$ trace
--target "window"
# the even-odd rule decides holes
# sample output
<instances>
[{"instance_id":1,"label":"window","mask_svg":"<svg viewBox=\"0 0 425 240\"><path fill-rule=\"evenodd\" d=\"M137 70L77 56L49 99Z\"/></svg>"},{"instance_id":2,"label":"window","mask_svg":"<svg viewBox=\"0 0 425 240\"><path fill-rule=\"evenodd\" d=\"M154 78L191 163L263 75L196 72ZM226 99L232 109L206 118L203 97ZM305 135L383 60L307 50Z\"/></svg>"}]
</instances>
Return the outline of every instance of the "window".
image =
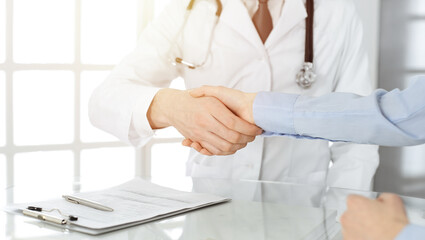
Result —
<instances>
[{"instance_id":1,"label":"window","mask_svg":"<svg viewBox=\"0 0 425 240\"><path fill-rule=\"evenodd\" d=\"M407 4L408 8L408 12L413 16L420 16L424 17L425 15L425 1L421 0L409 0L404 4Z\"/></svg>"},{"instance_id":2,"label":"window","mask_svg":"<svg viewBox=\"0 0 425 240\"><path fill-rule=\"evenodd\" d=\"M75 22L74 18L75 14L75 2L71 0L13 0L13 58L16 63L73 63L75 50L74 34Z\"/></svg>"},{"instance_id":3,"label":"window","mask_svg":"<svg viewBox=\"0 0 425 240\"><path fill-rule=\"evenodd\" d=\"M63 192L64 194L72 192L73 171L73 161L74 157L72 151L68 150L64 151L54 151L32 152L19 153L14 156L14 170L15 174L14 178L15 186L25 186L25 192L19 190L19 187L14 193L15 202L41 201L46 199L57 198L57 192ZM44 188L41 186L49 186L48 188ZM52 191L53 188L57 191ZM30 197L33 199L28 199Z\"/></svg>"},{"instance_id":4,"label":"window","mask_svg":"<svg viewBox=\"0 0 425 240\"><path fill-rule=\"evenodd\" d=\"M2 154L0 154L0 175L1 175L3 179L0 182L0 189L3 191L6 187L6 182L4 178L6 177L6 167L7 169L6 163L6 159L4 155ZM2 207L5 203L5 199L1 198L0 200L0 204Z\"/></svg>"},{"instance_id":5,"label":"window","mask_svg":"<svg viewBox=\"0 0 425 240\"><path fill-rule=\"evenodd\" d=\"M3 71L0 71L0 148L4 146L6 142L6 131L5 120L6 122L5 115L5 110L6 106L5 104L6 100L5 81L5 75Z\"/></svg>"},{"instance_id":6,"label":"window","mask_svg":"<svg viewBox=\"0 0 425 240\"><path fill-rule=\"evenodd\" d=\"M81 181L85 183L84 187L89 188L93 186L97 188L102 187L106 187L127 181L134 177L134 173L135 159L134 160L135 153L133 148L125 147L118 147L120 148L94 149L83 150L81 154Z\"/></svg>"},{"instance_id":7,"label":"window","mask_svg":"<svg viewBox=\"0 0 425 240\"><path fill-rule=\"evenodd\" d=\"M71 144L74 140L74 82L75 76L73 72L69 71L64 71L40 70L38 71L18 71L13 73L13 90L14 144L19 146L26 145L61 144Z\"/></svg>"},{"instance_id":8,"label":"window","mask_svg":"<svg viewBox=\"0 0 425 240\"><path fill-rule=\"evenodd\" d=\"M0 64L3 63L4 63L5 59L6 48L5 43L6 38L4 37L6 36L5 31L6 26L5 22L6 18L6 9L5 0L0 0Z\"/></svg>"},{"instance_id":9,"label":"window","mask_svg":"<svg viewBox=\"0 0 425 240\"><path fill-rule=\"evenodd\" d=\"M137 37L137 0L127 0L123 1L115 0L82 0L81 19L81 62L87 64L116 64L128 53L134 48Z\"/></svg>"},{"instance_id":10,"label":"window","mask_svg":"<svg viewBox=\"0 0 425 240\"><path fill-rule=\"evenodd\" d=\"M418 69L425 70L425 47L423 43L425 42L425 13L423 19L414 20L408 23L407 28L407 40L408 44L406 46L406 54L407 56L405 64L407 69L413 70Z\"/></svg>"},{"instance_id":11,"label":"window","mask_svg":"<svg viewBox=\"0 0 425 240\"><path fill-rule=\"evenodd\" d=\"M396 88L404 89L408 86L414 76L425 75L425 48L423 43L425 40L425 1L421 0L408 0L404 1L392 0L380 1L381 5L380 71L380 87L388 90ZM385 161L381 161L375 180L375 190L380 191L388 191L403 195L423 198L425 191L425 185L423 180L425 176L425 165L424 163L425 145L420 146L393 148L389 148L381 147L380 154Z\"/></svg>"},{"instance_id":12,"label":"window","mask_svg":"<svg viewBox=\"0 0 425 240\"><path fill-rule=\"evenodd\" d=\"M111 69L127 54L135 47L138 35L143 27L157 15L169 0L154 1L150 0L0 0L0 144L1 186L12 186L34 184L39 186L47 182L62 187L64 191L80 191L80 183L95 187L104 187L120 183L137 175L151 176L151 156L158 160L158 164L154 165L158 175L167 176L167 162L162 159L174 160L172 164L181 164L179 172L173 171L174 175L184 176L184 164L188 150L180 146L181 136L173 129L162 130L146 147L135 149L120 142L114 137L93 127L89 122L87 105L93 89L103 81ZM23 200L20 192L15 192L14 196L6 198L8 203ZM181 78L173 82L172 87L183 89L184 84ZM50 175L49 179L30 177L35 172ZM163 151L163 147L174 150L168 151L171 155L156 154ZM52 183L51 177L59 181ZM28 178L38 180L28 182Z\"/></svg>"},{"instance_id":13,"label":"window","mask_svg":"<svg viewBox=\"0 0 425 240\"><path fill-rule=\"evenodd\" d=\"M425 75L425 47L423 43L425 42L425 2L420 0L409 0L407 3L407 19L405 22L405 32L406 38L404 47L406 48L406 52L404 58L405 67L400 69L405 76L405 88L409 85L413 76L421 75ZM415 178L420 179L425 175L423 157L425 153L425 146L404 147L402 153L402 159L405 161L401 169L402 175L409 178ZM417 184L413 184L405 189L411 188L415 191L422 191L425 187L422 183Z\"/></svg>"},{"instance_id":14,"label":"window","mask_svg":"<svg viewBox=\"0 0 425 240\"><path fill-rule=\"evenodd\" d=\"M6 179L5 179L7 175L6 174L6 159L4 155L2 154L0 154L0 174L1 178L0 183L0 190L3 191L6 187ZM2 217L0 217L0 222L1 226L6 226L6 216ZM6 233L6 227L2 227L1 229L0 227L0 236L7 236ZM6 198L2 197L0 199L0 206L2 206L6 205Z\"/></svg>"}]
</instances>

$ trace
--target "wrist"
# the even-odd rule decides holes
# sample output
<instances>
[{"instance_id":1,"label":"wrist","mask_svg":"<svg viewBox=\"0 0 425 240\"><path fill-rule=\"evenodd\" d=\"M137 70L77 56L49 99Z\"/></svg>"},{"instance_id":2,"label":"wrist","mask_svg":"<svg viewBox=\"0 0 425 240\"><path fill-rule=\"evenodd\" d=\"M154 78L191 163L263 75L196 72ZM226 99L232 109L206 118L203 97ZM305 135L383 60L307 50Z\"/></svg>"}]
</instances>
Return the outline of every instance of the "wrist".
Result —
<instances>
[{"instance_id":1,"label":"wrist","mask_svg":"<svg viewBox=\"0 0 425 240\"><path fill-rule=\"evenodd\" d=\"M381 230L385 231L375 235L376 239L377 239L384 236L385 238L383 239L396 239L397 237L403 230L408 224L408 222L396 221L398 222L393 222L393 223L382 228Z\"/></svg>"},{"instance_id":2,"label":"wrist","mask_svg":"<svg viewBox=\"0 0 425 240\"><path fill-rule=\"evenodd\" d=\"M170 109L174 109L172 105L174 101L172 100L174 95L181 91L173 89L160 89L157 93L153 99L149 108L147 112L147 118L152 129L159 129L171 126L171 122L170 117L173 114L170 114Z\"/></svg>"},{"instance_id":3,"label":"wrist","mask_svg":"<svg viewBox=\"0 0 425 240\"><path fill-rule=\"evenodd\" d=\"M246 93L247 105L246 104L245 108L247 112L246 114L247 118L246 120L250 123L253 124L255 124L254 118L253 107L254 101L257 94L258 93Z\"/></svg>"},{"instance_id":4,"label":"wrist","mask_svg":"<svg viewBox=\"0 0 425 240\"><path fill-rule=\"evenodd\" d=\"M409 222L399 221L401 222L397 222L399 223L395 225L393 229L394 229L394 233L392 237L395 239L403 230L407 225L408 227Z\"/></svg>"}]
</instances>

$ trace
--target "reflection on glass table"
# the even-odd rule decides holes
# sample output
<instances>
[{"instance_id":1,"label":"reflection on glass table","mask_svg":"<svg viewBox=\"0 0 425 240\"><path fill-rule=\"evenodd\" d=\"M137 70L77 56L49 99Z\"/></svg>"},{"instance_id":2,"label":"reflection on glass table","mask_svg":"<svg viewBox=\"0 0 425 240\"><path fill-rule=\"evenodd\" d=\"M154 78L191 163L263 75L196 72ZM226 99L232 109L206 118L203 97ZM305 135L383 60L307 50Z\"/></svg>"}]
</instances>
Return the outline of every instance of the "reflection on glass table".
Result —
<instances>
[{"instance_id":1,"label":"reflection on glass table","mask_svg":"<svg viewBox=\"0 0 425 240\"><path fill-rule=\"evenodd\" d=\"M343 189L299 184L237 180L222 180L181 178L183 179L150 179L155 183L180 190L210 193L231 198L231 202L198 210L172 217L98 236L92 236L64 230L33 219L17 215L11 215L4 212L0 213L0 223L7 228L0 228L0 238L13 239L155 239L221 239L242 239L246 240L287 239L293 240L300 239L342 239L340 225L338 221L339 217L345 209L345 199L350 194L357 194L376 199L379 193L373 192L362 192ZM425 199L403 197L411 223L425 225L425 219L423 219ZM17 187L4 190L9 203L13 203L13 195L22 196L28 189ZM37 197L28 195L24 202L30 202ZM40 186L40 191L45 192L50 189L49 186ZM57 190L59 188L50 188L59 196L64 193ZM85 188L83 183L82 191L95 190ZM50 192L49 196L55 193Z\"/></svg>"}]
</instances>

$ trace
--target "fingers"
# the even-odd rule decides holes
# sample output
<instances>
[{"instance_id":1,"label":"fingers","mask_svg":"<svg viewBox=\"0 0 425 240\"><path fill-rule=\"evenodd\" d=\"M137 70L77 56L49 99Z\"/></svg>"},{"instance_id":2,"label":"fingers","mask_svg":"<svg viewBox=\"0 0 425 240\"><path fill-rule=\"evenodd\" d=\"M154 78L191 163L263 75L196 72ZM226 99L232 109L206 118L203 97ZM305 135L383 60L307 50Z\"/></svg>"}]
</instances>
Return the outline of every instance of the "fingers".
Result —
<instances>
[{"instance_id":1,"label":"fingers","mask_svg":"<svg viewBox=\"0 0 425 240\"><path fill-rule=\"evenodd\" d=\"M408 219L404 211L404 208L401 199L397 195L391 194L383 194L376 199L370 199L360 196L352 195L347 198L347 210L341 218L341 225L342 223L344 237L355 239L394 239L399 233L408 223Z\"/></svg>"},{"instance_id":2,"label":"fingers","mask_svg":"<svg viewBox=\"0 0 425 240\"><path fill-rule=\"evenodd\" d=\"M197 142L193 142L190 147L194 148L195 150L204 155L211 156L213 156L213 154L201 146L202 145Z\"/></svg>"},{"instance_id":3,"label":"fingers","mask_svg":"<svg viewBox=\"0 0 425 240\"><path fill-rule=\"evenodd\" d=\"M241 91L234 89L221 86L202 86L202 87L190 90L189 91L189 92L191 96L196 98L203 97L213 97L217 98L227 105L237 104L243 94Z\"/></svg>"},{"instance_id":4,"label":"fingers","mask_svg":"<svg viewBox=\"0 0 425 240\"><path fill-rule=\"evenodd\" d=\"M404 222L408 222L406 211L404 204L402 200L398 195L390 193L382 193L377 200L385 204L389 205L389 207L399 221Z\"/></svg>"},{"instance_id":5,"label":"fingers","mask_svg":"<svg viewBox=\"0 0 425 240\"><path fill-rule=\"evenodd\" d=\"M233 89L220 86L205 86L195 89L189 90L190 95L195 98L204 97L213 97L217 99L221 102L230 110L236 115L241 118L250 123L254 124L253 111L253 105L256 94L254 93L245 93L238 90ZM247 135L251 134L245 133Z\"/></svg>"},{"instance_id":6,"label":"fingers","mask_svg":"<svg viewBox=\"0 0 425 240\"><path fill-rule=\"evenodd\" d=\"M223 145L223 147L218 147L214 144L212 144L206 141L194 142L188 139L186 139L182 141L182 145L188 147L190 147L194 149L198 152L204 155L210 156L217 155L225 156L226 155L231 155L235 153L246 146L246 144L233 144Z\"/></svg>"},{"instance_id":7,"label":"fingers","mask_svg":"<svg viewBox=\"0 0 425 240\"><path fill-rule=\"evenodd\" d=\"M205 139L198 142L210 152L215 155L230 155L243 148L246 147L247 143L232 143L228 141L213 133L207 135ZM211 147L214 146L213 148Z\"/></svg>"},{"instance_id":8,"label":"fingers","mask_svg":"<svg viewBox=\"0 0 425 240\"><path fill-rule=\"evenodd\" d=\"M358 204L362 204L368 202L373 200L371 200L365 197L358 195L349 195L347 198L347 208L354 207L352 206L357 206Z\"/></svg>"},{"instance_id":9,"label":"fingers","mask_svg":"<svg viewBox=\"0 0 425 240\"><path fill-rule=\"evenodd\" d=\"M219 124L217 124L213 130L214 133L220 137L231 143L238 144L242 144L254 141L256 135L246 135L230 128L225 124L222 123L223 119L218 119L216 118ZM221 116L225 118L228 116Z\"/></svg>"},{"instance_id":10,"label":"fingers","mask_svg":"<svg viewBox=\"0 0 425 240\"><path fill-rule=\"evenodd\" d=\"M193 145L195 150L196 150L200 153L204 155L210 156L217 155L221 152L221 151L216 148L216 147L211 144L210 144L207 142L202 142L202 146L201 143L194 143Z\"/></svg>"},{"instance_id":11,"label":"fingers","mask_svg":"<svg viewBox=\"0 0 425 240\"><path fill-rule=\"evenodd\" d=\"M208 117L203 116L196 120L201 128L202 134L195 134L194 138L190 137L191 141L199 142L202 146L204 148L214 155L229 155L234 153L242 148L246 147L247 143L254 140L256 135L263 131L255 126L244 121L236 116L220 102L211 98L207 100L212 100L208 106L208 111L212 114ZM244 131L254 135L250 136L239 132L232 128L240 128ZM205 129L210 132L206 134ZM227 126L221 122L226 122ZM203 136L200 138L197 136Z\"/></svg>"},{"instance_id":12,"label":"fingers","mask_svg":"<svg viewBox=\"0 0 425 240\"><path fill-rule=\"evenodd\" d=\"M343 214L340 219L342 227L342 231L344 239L354 239L352 240L362 239L359 234L363 230L361 225L359 225L359 218L361 219L362 215L361 215L364 210L364 208L368 206L373 200L371 200L362 196L356 195L349 195L347 198L347 210Z\"/></svg>"},{"instance_id":13,"label":"fingers","mask_svg":"<svg viewBox=\"0 0 425 240\"><path fill-rule=\"evenodd\" d=\"M214 145L206 141L202 141L199 143L202 148L202 150L200 147L196 147L196 143L194 146L198 149L201 154L210 156L217 155L231 155L235 153L236 151L229 152L221 150Z\"/></svg>"},{"instance_id":14,"label":"fingers","mask_svg":"<svg viewBox=\"0 0 425 240\"><path fill-rule=\"evenodd\" d=\"M355 237L355 231L352 231L353 225L353 223L352 225L353 220L351 216L346 212L341 216L340 220L342 227L342 232L343 238L344 240L348 240L361 239Z\"/></svg>"},{"instance_id":15,"label":"fingers","mask_svg":"<svg viewBox=\"0 0 425 240\"><path fill-rule=\"evenodd\" d=\"M187 107L183 109L183 114L178 115L172 125L176 127L186 138L182 143L184 146L191 147L203 154L210 155L228 155L233 154L237 151L247 146L247 142L252 142L255 138L255 136L261 134L262 130L256 126L245 121L238 117L221 102L215 98L208 97L197 99L189 97L187 105L193 107Z\"/></svg>"},{"instance_id":16,"label":"fingers","mask_svg":"<svg viewBox=\"0 0 425 240\"><path fill-rule=\"evenodd\" d=\"M199 152L201 152L202 149L204 149L198 142L194 142L189 139L185 139L182 141L182 145L188 147L190 147L194 149ZM208 152L209 153L204 155L212 155L212 154ZM206 148L205 151L207 151Z\"/></svg>"},{"instance_id":17,"label":"fingers","mask_svg":"<svg viewBox=\"0 0 425 240\"><path fill-rule=\"evenodd\" d=\"M221 93L220 95L219 87L209 86L203 86L201 87L189 90L190 95L193 97L197 98L207 96L219 98L223 95Z\"/></svg>"},{"instance_id":18,"label":"fingers","mask_svg":"<svg viewBox=\"0 0 425 240\"><path fill-rule=\"evenodd\" d=\"M245 144L234 144L232 145L230 150L226 152L219 149L211 144L207 142L203 141L203 145L197 142L194 142L189 139L185 139L181 142L183 146L190 147L194 149L200 153L204 155L212 156L215 155L231 155L235 153L237 151L245 147L247 145Z\"/></svg>"},{"instance_id":19,"label":"fingers","mask_svg":"<svg viewBox=\"0 0 425 240\"><path fill-rule=\"evenodd\" d=\"M182 145L188 147L192 147L197 151L205 155L230 155L243 148L247 146L247 142L237 143L232 143L226 140L212 132L203 131L198 133L196 137L193 138L196 140L192 141L191 139L187 138L182 141ZM216 120L212 121L207 121L206 125L219 125L215 127L218 129L222 128L226 130L226 127L220 123ZM254 139L254 137L245 136L245 140L249 140L250 141ZM222 131L221 129L217 131ZM244 139L243 137L239 139Z\"/></svg>"},{"instance_id":20,"label":"fingers","mask_svg":"<svg viewBox=\"0 0 425 240\"><path fill-rule=\"evenodd\" d=\"M393 205L403 205L403 203L401 199L398 195L390 193L381 193L377 200L383 202L389 203Z\"/></svg>"},{"instance_id":21,"label":"fingers","mask_svg":"<svg viewBox=\"0 0 425 240\"><path fill-rule=\"evenodd\" d=\"M186 140L185 138L182 142L182 145L186 147L191 147L191 144L194 142L192 141L191 140L186 138Z\"/></svg>"},{"instance_id":22,"label":"fingers","mask_svg":"<svg viewBox=\"0 0 425 240\"><path fill-rule=\"evenodd\" d=\"M262 129L240 118L233 113L226 107L224 105L221 107L217 107L212 111L212 115L220 122L230 130L234 130L238 133L248 136L254 137L263 133ZM253 141L254 139L250 140L246 140L242 136L237 136L232 133L228 133L233 135L226 136L222 136L223 134L219 135L231 141L236 143ZM243 138L244 139L237 139L237 137Z\"/></svg>"},{"instance_id":23,"label":"fingers","mask_svg":"<svg viewBox=\"0 0 425 240\"><path fill-rule=\"evenodd\" d=\"M185 139L182 141L182 145L188 147L190 147L194 149L198 152L204 155L211 156L213 156L214 155L200 145L198 142L194 142L189 139Z\"/></svg>"},{"instance_id":24,"label":"fingers","mask_svg":"<svg viewBox=\"0 0 425 240\"><path fill-rule=\"evenodd\" d=\"M190 95L195 98L204 97L213 97L219 100L228 108L238 115L242 112L242 108L244 108L244 104L245 96L243 92L234 89L218 86L205 86L195 89L189 90Z\"/></svg>"}]
</instances>

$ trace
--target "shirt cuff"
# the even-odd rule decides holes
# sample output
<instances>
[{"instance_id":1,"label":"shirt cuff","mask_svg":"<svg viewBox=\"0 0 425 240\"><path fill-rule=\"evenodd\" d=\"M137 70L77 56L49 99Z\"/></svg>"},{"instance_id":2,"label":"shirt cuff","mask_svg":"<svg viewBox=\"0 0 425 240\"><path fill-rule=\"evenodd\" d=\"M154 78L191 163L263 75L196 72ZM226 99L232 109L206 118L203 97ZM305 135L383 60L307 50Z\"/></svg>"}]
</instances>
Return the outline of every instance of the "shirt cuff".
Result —
<instances>
[{"instance_id":1,"label":"shirt cuff","mask_svg":"<svg viewBox=\"0 0 425 240\"><path fill-rule=\"evenodd\" d=\"M158 88L151 88L145 90L139 99L133 111L132 121L132 125L131 129L137 132L129 135L134 137L136 135L141 138L145 138L154 135L154 131L150 125L146 115L153 99L158 91L161 90Z\"/></svg>"},{"instance_id":2,"label":"shirt cuff","mask_svg":"<svg viewBox=\"0 0 425 240\"><path fill-rule=\"evenodd\" d=\"M420 226L411 224L409 224L404 228L396 238L395 240L401 240L420 239L425 239L425 227Z\"/></svg>"},{"instance_id":3,"label":"shirt cuff","mask_svg":"<svg viewBox=\"0 0 425 240\"><path fill-rule=\"evenodd\" d=\"M295 103L299 95L278 93L266 92L259 92L256 97L254 101L253 108L253 115L255 124L267 132L282 133L292 135L297 135L294 126L294 122L293 118L294 108Z\"/></svg>"}]
</instances>

